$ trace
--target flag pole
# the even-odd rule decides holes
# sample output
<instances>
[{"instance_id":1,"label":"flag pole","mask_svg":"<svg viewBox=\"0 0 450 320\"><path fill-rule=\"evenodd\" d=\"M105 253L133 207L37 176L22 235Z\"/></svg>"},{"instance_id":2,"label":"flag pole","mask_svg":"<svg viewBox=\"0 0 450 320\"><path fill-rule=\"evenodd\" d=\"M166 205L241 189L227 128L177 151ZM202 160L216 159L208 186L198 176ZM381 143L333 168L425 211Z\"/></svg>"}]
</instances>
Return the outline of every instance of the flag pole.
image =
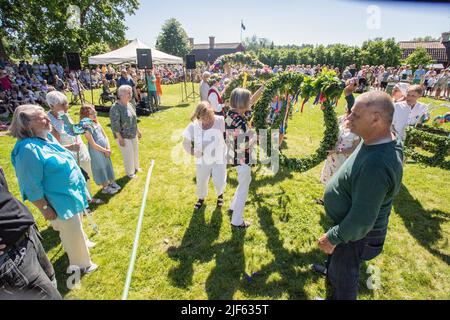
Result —
<instances>
[{"instance_id":1,"label":"flag pole","mask_svg":"<svg viewBox=\"0 0 450 320\"><path fill-rule=\"evenodd\" d=\"M243 19L241 19L240 31L241 31L240 42L242 45L243 30L242 26L243 24Z\"/></svg>"}]
</instances>

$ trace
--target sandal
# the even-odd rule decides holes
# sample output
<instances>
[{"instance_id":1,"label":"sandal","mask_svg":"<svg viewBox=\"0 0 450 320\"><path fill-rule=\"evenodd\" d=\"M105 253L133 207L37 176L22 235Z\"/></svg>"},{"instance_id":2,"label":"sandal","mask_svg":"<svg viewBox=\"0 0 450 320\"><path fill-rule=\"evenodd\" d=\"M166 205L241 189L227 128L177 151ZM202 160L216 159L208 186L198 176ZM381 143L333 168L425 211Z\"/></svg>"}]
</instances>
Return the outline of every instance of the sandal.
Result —
<instances>
[{"instance_id":1,"label":"sandal","mask_svg":"<svg viewBox=\"0 0 450 320\"><path fill-rule=\"evenodd\" d=\"M223 195L220 195L217 200L217 207L219 208L223 207L224 203Z\"/></svg>"},{"instance_id":2,"label":"sandal","mask_svg":"<svg viewBox=\"0 0 450 320\"><path fill-rule=\"evenodd\" d=\"M241 226L236 226L232 224L231 225L231 226L236 228L245 229L249 228L251 224L245 221L244 220L243 224L239 225Z\"/></svg>"},{"instance_id":3,"label":"sandal","mask_svg":"<svg viewBox=\"0 0 450 320\"><path fill-rule=\"evenodd\" d=\"M195 210L199 210L203 205L204 203L204 199L199 199L197 203L195 204L194 208Z\"/></svg>"},{"instance_id":4,"label":"sandal","mask_svg":"<svg viewBox=\"0 0 450 320\"><path fill-rule=\"evenodd\" d=\"M324 206L324 200L322 199L315 199L314 202L319 205Z\"/></svg>"}]
</instances>

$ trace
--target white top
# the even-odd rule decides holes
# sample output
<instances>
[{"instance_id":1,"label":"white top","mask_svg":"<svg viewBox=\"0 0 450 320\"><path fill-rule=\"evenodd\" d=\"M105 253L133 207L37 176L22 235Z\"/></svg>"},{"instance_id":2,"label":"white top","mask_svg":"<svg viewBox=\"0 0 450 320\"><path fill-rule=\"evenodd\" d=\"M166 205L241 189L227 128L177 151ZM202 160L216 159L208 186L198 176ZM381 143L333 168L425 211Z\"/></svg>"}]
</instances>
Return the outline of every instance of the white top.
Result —
<instances>
[{"instance_id":1,"label":"white top","mask_svg":"<svg viewBox=\"0 0 450 320\"><path fill-rule=\"evenodd\" d=\"M215 116L214 126L207 130L203 130L199 121L197 121L190 123L183 133L183 137L192 142L194 142L194 152L202 152L203 156L199 158L196 158L196 164L200 165L223 164L227 164L226 159L227 149L224 138L225 126L224 118L219 116Z\"/></svg>"},{"instance_id":2,"label":"white top","mask_svg":"<svg viewBox=\"0 0 450 320\"><path fill-rule=\"evenodd\" d=\"M208 101L208 93L210 89L210 87L207 82L203 81L201 81L200 88L200 95L201 101Z\"/></svg>"},{"instance_id":3,"label":"white top","mask_svg":"<svg viewBox=\"0 0 450 320\"><path fill-rule=\"evenodd\" d=\"M338 151L352 148L354 142L360 139L358 136L353 133L349 129L345 127L345 122L346 116L342 116L338 118L339 128L339 137L336 150L337 149Z\"/></svg>"},{"instance_id":4,"label":"white top","mask_svg":"<svg viewBox=\"0 0 450 320\"><path fill-rule=\"evenodd\" d=\"M216 112L222 112L223 108L222 104L219 103L219 99L217 94L212 92L211 92L208 97L207 102L208 100L211 106L214 110Z\"/></svg>"},{"instance_id":5,"label":"white top","mask_svg":"<svg viewBox=\"0 0 450 320\"><path fill-rule=\"evenodd\" d=\"M395 131L402 140L405 140L406 136L406 130L407 126L411 125L412 126L417 124L422 116L423 115L428 113L428 107L425 105L419 102L412 108L404 101L395 104L395 110L393 122L393 127Z\"/></svg>"}]
</instances>

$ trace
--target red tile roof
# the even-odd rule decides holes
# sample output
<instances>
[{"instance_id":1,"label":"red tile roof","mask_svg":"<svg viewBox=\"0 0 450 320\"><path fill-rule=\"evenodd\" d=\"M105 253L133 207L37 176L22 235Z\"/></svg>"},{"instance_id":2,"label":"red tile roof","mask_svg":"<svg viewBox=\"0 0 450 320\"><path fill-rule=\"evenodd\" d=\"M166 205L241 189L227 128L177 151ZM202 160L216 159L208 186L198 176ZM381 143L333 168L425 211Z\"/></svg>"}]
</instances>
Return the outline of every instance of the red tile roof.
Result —
<instances>
[{"instance_id":1,"label":"red tile roof","mask_svg":"<svg viewBox=\"0 0 450 320\"><path fill-rule=\"evenodd\" d=\"M420 47L428 49L427 51L433 58L437 63L444 63L444 64L448 62L448 56L446 47L439 41L425 41L421 42L413 41L403 41L399 43L399 47L403 50L402 59L406 59L414 50Z\"/></svg>"},{"instance_id":2,"label":"red tile roof","mask_svg":"<svg viewBox=\"0 0 450 320\"><path fill-rule=\"evenodd\" d=\"M445 46L439 41L425 41L421 42L413 41L403 41L399 42L400 49L415 49L421 47L428 49L444 49L445 51Z\"/></svg>"}]
</instances>

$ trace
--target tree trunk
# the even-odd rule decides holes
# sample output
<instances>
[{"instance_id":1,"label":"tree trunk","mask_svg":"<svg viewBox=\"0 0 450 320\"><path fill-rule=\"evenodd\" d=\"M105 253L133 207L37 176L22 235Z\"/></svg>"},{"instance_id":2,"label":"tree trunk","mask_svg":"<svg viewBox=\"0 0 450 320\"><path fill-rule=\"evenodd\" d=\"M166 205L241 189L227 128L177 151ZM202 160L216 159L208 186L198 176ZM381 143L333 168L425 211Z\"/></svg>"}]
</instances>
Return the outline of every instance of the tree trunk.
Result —
<instances>
[{"instance_id":1,"label":"tree trunk","mask_svg":"<svg viewBox=\"0 0 450 320\"><path fill-rule=\"evenodd\" d=\"M0 35L0 59L4 61L10 61L9 57L4 47L3 42L3 38L1 34Z\"/></svg>"}]
</instances>

